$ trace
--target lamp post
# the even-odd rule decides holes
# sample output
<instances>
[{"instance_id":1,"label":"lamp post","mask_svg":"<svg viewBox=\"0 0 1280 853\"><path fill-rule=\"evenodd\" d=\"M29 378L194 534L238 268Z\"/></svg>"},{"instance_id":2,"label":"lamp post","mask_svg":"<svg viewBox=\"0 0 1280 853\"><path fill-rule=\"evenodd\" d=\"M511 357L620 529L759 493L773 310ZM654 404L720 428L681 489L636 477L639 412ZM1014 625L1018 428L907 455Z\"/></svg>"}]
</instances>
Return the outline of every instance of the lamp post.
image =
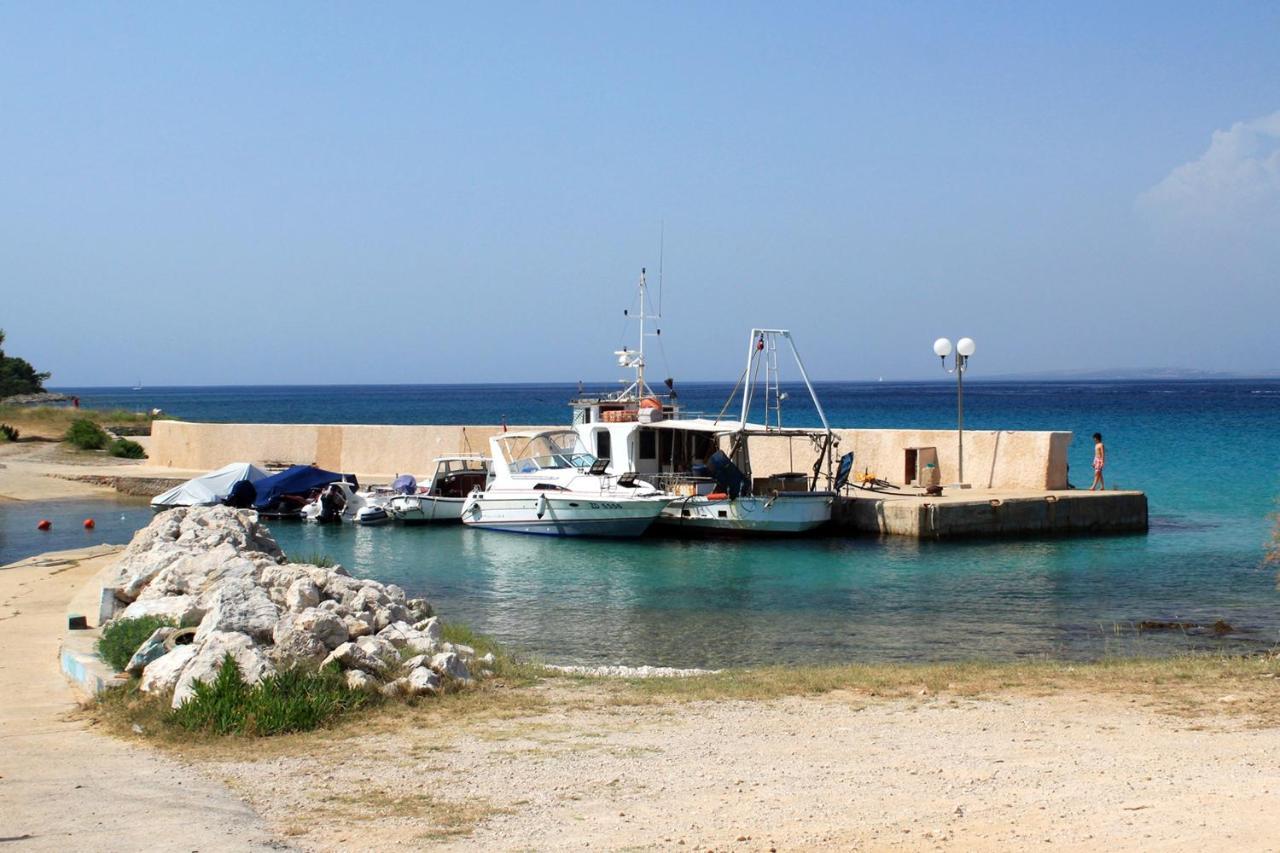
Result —
<instances>
[{"instance_id":1,"label":"lamp post","mask_svg":"<svg viewBox=\"0 0 1280 853\"><path fill-rule=\"evenodd\" d=\"M955 356L954 367L947 368L946 363L947 357L953 353L952 342L946 337L935 340L933 347L935 354L940 357L945 372L955 374L957 378L958 459L959 484L964 484L963 435L963 376L967 368L968 359L975 353L975 342L969 337L960 338L955 345Z\"/></svg>"}]
</instances>

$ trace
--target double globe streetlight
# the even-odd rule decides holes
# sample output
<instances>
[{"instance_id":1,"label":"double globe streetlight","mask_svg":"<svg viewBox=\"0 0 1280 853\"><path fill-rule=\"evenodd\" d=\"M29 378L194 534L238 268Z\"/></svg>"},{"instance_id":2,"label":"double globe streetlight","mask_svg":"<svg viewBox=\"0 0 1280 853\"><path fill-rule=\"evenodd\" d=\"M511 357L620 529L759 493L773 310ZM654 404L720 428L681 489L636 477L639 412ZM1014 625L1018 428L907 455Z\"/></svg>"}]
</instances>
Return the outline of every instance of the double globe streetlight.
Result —
<instances>
[{"instance_id":1,"label":"double globe streetlight","mask_svg":"<svg viewBox=\"0 0 1280 853\"><path fill-rule=\"evenodd\" d=\"M954 349L955 354L954 367L948 368L946 363L947 357L953 353L952 341L944 337L936 340L933 345L934 352L941 360L944 371L955 374L957 378L958 455L958 481L962 486L965 481L964 475L963 442L963 376L967 368L968 359L974 354L976 348L973 339L966 337L960 338L956 343Z\"/></svg>"}]
</instances>

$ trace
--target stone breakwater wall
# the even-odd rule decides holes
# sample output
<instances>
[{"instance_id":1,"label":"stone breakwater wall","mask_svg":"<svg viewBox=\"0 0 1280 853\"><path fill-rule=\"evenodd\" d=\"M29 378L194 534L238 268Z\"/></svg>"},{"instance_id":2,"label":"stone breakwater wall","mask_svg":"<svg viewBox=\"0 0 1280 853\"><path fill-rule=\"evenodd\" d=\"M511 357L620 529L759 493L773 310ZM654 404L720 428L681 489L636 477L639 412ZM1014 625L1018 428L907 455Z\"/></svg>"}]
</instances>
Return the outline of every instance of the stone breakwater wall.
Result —
<instances>
[{"instance_id":1,"label":"stone breakwater wall","mask_svg":"<svg viewBox=\"0 0 1280 853\"><path fill-rule=\"evenodd\" d=\"M104 607L112 619L166 616L182 628L159 628L136 651L126 670L140 677L141 691L172 696L172 707L179 707L194 694L194 683L211 680L229 653L249 684L287 667L338 664L351 689L377 690L388 696L435 694L449 681L465 683L488 672L492 656L476 657L474 649L442 641L442 627L425 599L409 599L400 587L352 577L342 568L289 563L273 538L252 511L213 507L166 510L136 535L121 556L103 592Z\"/></svg>"},{"instance_id":2,"label":"stone breakwater wall","mask_svg":"<svg viewBox=\"0 0 1280 853\"><path fill-rule=\"evenodd\" d=\"M155 421L148 453L153 464L180 469L211 470L233 462L311 464L368 478L388 478L399 473L430 474L434 457L459 452L488 453L488 439L503 429L494 425L365 425L225 424ZM1069 431L965 431L965 480L976 488L1054 490L1067 488L1067 456L1072 437ZM942 482L955 482L959 475L957 437L955 430L881 429L838 429L839 452L855 452L855 472L869 471L893 483L903 483L907 448L935 447ZM751 440L756 475L810 470L815 454L807 439L759 438ZM510 426L510 430L551 429L547 426Z\"/></svg>"}]
</instances>

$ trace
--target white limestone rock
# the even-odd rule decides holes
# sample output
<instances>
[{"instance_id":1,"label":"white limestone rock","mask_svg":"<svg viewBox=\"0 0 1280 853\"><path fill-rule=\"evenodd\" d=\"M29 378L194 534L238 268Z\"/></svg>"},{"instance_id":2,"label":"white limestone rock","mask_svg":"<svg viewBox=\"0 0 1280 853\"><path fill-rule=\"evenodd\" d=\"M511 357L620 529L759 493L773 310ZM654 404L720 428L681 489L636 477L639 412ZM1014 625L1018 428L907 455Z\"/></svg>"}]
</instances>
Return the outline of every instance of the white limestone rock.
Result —
<instances>
[{"instance_id":1,"label":"white limestone rock","mask_svg":"<svg viewBox=\"0 0 1280 853\"><path fill-rule=\"evenodd\" d=\"M360 669L350 669L345 674L346 685L349 690L358 691L373 692L379 689L379 683L377 679Z\"/></svg>"},{"instance_id":2,"label":"white limestone rock","mask_svg":"<svg viewBox=\"0 0 1280 853\"><path fill-rule=\"evenodd\" d=\"M372 625L366 620L352 616L346 616L343 620L349 635L352 639L370 635L373 633Z\"/></svg>"},{"instance_id":3,"label":"white limestone rock","mask_svg":"<svg viewBox=\"0 0 1280 853\"><path fill-rule=\"evenodd\" d=\"M187 595L140 599L135 600L118 615L117 619L136 619L146 617L159 617L171 619L181 626L187 626L199 623L204 615L204 611L200 606L195 596Z\"/></svg>"},{"instance_id":4,"label":"white limestone rock","mask_svg":"<svg viewBox=\"0 0 1280 853\"><path fill-rule=\"evenodd\" d=\"M442 625L440 621L437 617L431 617L414 624L414 628L419 631L428 636L434 642L439 644L442 640Z\"/></svg>"},{"instance_id":5,"label":"white limestone rock","mask_svg":"<svg viewBox=\"0 0 1280 853\"><path fill-rule=\"evenodd\" d=\"M439 692L442 684L441 677L426 666L420 666L413 669L407 677L405 691L409 696L434 695Z\"/></svg>"},{"instance_id":6,"label":"white limestone rock","mask_svg":"<svg viewBox=\"0 0 1280 853\"><path fill-rule=\"evenodd\" d=\"M167 692L175 687L184 669L195 655L196 649L191 645L178 645L172 650L154 660L144 668L138 688L144 693L155 694Z\"/></svg>"},{"instance_id":7,"label":"white limestone rock","mask_svg":"<svg viewBox=\"0 0 1280 853\"><path fill-rule=\"evenodd\" d=\"M397 648L388 640L375 636L357 638L356 645L367 653L389 663L400 660Z\"/></svg>"},{"instance_id":8,"label":"white limestone rock","mask_svg":"<svg viewBox=\"0 0 1280 853\"><path fill-rule=\"evenodd\" d=\"M265 591L251 582L242 578L227 578L214 587L205 596L206 613L200 623L195 640L196 645L200 645L212 632L241 632L262 640L270 638L280 615L278 610Z\"/></svg>"},{"instance_id":9,"label":"white limestone rock","mask_svg":"<svg viewBox=\"0 0 1280 853\"><path fill-rule=\"evenodd\" d=\"M296 614L286 614L285 619L291 618L298 629L306 631L314 635L329 649L333 649L347 641L350 635L344 620L337 615L317 608L310 608Z\"/></svg>"},{"instance_id":10,"label":"white limestone rock","mask_svg":"<svg viewBox=\"0 0 1280 853\"><path fill-rule=\"evenodd\" d=\"M294 612L300 612L318 605L321 598L320 590L310 577L296 579L289 587L285 597L285 603L288 609Z\"/></svg>"},{"instance_id":11,"label":"white limestone rock","mask_svg":"<svg viewBox=\"0 0 1280 853\"><path fill-rule=\"evenodd\" d=\"M403 662L402 667L404 671L409 672L421 666L429 666L430 656L424 653L413 656Z\"/></svg>"},{"instance_id":12,"label":"white limestone rock","mask_svg":"<svg viewBox=\"0 0 1280 853\"><path fill-rule=\"evenodd\" d=\"M466 664L459 655L454 652L441 652L433 657L430 664L430 668L442 676L465 682L470 680L470 672Z\"/></svg>"},{"instance_id":13,"label":"white limestone rock","mask_svg":"<svg viewBox=\"0 0 1280 853\"><path fill-rule=\"evenodd\" d=\"M214 631L208 634L193 645L194 654L175 685L172 707L178 708L194 695L194 683L199 682L211 682L228 654L234 659L245 682L249 684L255 684L267 675L274 673L275 669L249 635L241 632Z\"/></svg>"},{"instance_id":14,"label":"white limestone rock","mask_svg":"<svg viewBox=\"0 0 1280 853\"><path fill-rule=\"evenodd\" d=\"M433 609L428 601L422 597L405 600L404 604L410 615L411 619L415 624L420 621L426 620L433 615Z\"/></svg>"},{"instance_id":15,"label":"white limestone rock","mask_svg":"<svg viewBox=\"0 0 1280 853\"><path fill-rule=\"evenodd\" d=\"M376 675L380 675L387 671L388 665L386 661L360 647L354 642L347 642L338 646L327 656L321 665L326 666L333 663L346 670L357 669Z\"/></svg>"},{"instance_id":16,"label":"white limestone rock","mask_svg":"<svg viewBox=\"0 0 1280 853\"><path fill-rule=\"evenodd\" d=\"M380 691L383 696L390 699L397 698L408 694L408 677L400 677L382 685Z\"/></svg>"}]
</instances>

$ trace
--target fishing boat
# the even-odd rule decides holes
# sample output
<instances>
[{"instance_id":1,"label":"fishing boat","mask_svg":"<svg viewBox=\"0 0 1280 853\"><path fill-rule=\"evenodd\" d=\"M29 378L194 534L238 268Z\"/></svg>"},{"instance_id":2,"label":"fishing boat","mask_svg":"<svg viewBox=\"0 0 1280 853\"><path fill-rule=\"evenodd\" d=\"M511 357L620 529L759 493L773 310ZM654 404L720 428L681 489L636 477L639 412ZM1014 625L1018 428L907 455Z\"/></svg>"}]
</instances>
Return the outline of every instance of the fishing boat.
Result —
<instances>
[{"instance_id":1,"label":"fishing boat","mask_svg":"<svg viewBox=\"0 0 1280 853\"><path fill-rule=\"evenodd\" d=\"M574 428L588 450L604 462L608 473L631 472L674 497L658 519L661 526L691 532L747 534L802 534L817 529L830 521L837 488L832 467L837 438L829 425L789 330L756 328L750 331L746 369L719 416L697 416L682 409L672 379L665 379L665 391L655 391L645 380L645 338L661 334L657 327L650 331L647 321L660 318L649 310L644 271L640 276L640 347L616 351L619 365L634 371L634 379L619 392L597 395L581 393L571 402ZM779 351L789 349L821 423L821 428L784 427L782 414L787 395L780 380ZM727 413L740 387L741 399L736 419ZM753 406L763 403L763 421L751 422ZM806 470L797 471L797 455Z\"/></svg>"},{"instance_id":2,"label":"fishing boat","mask_svg":"<svg viewBox=\"0 0 1280 853\"><path fill-rule=\"evenodd\" d=\"M462 509L462 522L472 527L532 534L567 536L630 537L645 533L672 498L629 472L616 475L606 473L607 463L588 452L576 431L565 429L540 432L503 433L490 439L492 464L486 487L471 492Z\"/></svg>"},{"instance_id":3,"label":"fishing boat","mask_svg":"<svg viewBox=\"0 0 1280 853\"><path fill-rule=\"evenodd\" d=\"M463 504L474 489L483 487L488 479L489 458L476 454L460 454L437 458L435 471L426 487L419 487L415 480L411 485L399 477L393 485L397 492L387 502L387 509L398 522L411 525L438 522L457 522L461 520ZM403 485L410 488L398 488Z\"/></svg>"}]
</instances>

